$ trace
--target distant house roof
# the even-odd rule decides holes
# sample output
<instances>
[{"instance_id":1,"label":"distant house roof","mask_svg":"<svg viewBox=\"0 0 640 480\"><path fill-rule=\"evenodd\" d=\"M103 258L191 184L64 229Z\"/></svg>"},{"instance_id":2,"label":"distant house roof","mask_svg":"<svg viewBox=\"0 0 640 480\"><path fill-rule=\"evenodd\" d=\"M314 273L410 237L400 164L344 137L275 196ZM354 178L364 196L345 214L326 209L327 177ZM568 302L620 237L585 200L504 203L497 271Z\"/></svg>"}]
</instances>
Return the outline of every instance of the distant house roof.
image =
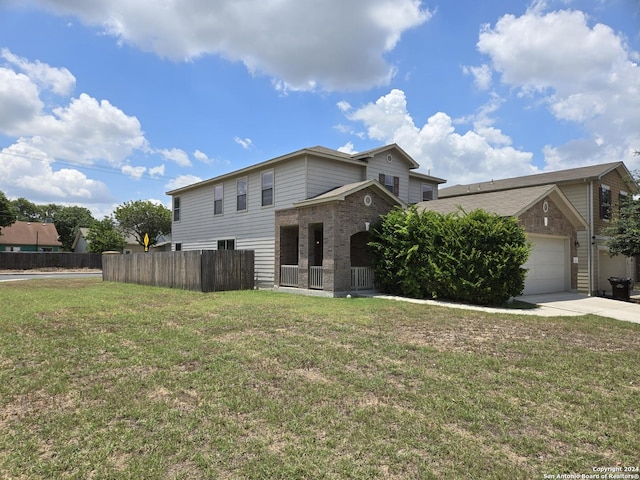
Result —
<instances>
[{"instance_id":1,"label":"distant house roof","mask_svg":"<svg viewBox=\"0 0 640 480\"><path fill-rule=\"evenodd\" d=\"M599 179L610 172L619 169L623 178L632 178L631 174L622 161L610 163L531 175L462 185L456 185L439 189L438 196L440 198L465 195L474 195L483 192L506 190L541 185L570 183L578 181L589 181Z\"/></svg>"},{"instance_id":2,"label":"distant house roof","mask_svg":"<svg viewBox=\"0 0 640 480\"><path fill-rule=\"evenodd\" d=\"M26 222L18 221L9 226L3 227L0 231L0 244L5 245L25 245L54 246L61 247L62 245L58 238L58 233L54 223Z\"/></svg>"},{"instance_id":3,"label":"distant house roof","mask_svg":"<svg viewBox=\"0 0 640 480\"><path fill-rule=\"evenodd\" d=\"M417 204L418 209L429 210L445 214L457 212L461 209L468 213L474 210L481 209L502 216L518 217L524 213L541 200L547 197L551 198L557 206L574 226L579 230L587 229L586 222L556 185L540 185L542 186L527 187L519 189L515 192L511 190L481 193L456 197L449 197L432 201L421 202Z\"/></svg>"},{"instance_id":4,"label":"distant house roof","mask_svg":"<svg viewBox=\"0 0 640 480\"><path fill-rule=\"evenodd\" d=\"M312 198L294 203L295 207L309 206L338 201L344 201L346 197L364 189L368 187L371 187L377 190L382 196L386 196L393 203L395 203L405 208L407 204L391 192L376 180L372 179L345 185L334 189Z\"/></svg>"}]
</instances>

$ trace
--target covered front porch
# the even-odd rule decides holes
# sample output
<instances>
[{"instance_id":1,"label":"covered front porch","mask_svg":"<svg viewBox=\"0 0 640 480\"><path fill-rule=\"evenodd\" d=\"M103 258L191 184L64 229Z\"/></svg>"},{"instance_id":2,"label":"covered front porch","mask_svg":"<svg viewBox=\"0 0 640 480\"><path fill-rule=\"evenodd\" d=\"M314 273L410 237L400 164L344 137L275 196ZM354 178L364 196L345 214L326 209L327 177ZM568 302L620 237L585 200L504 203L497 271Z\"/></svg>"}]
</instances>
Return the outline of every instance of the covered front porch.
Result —
<instances>
[{"instance_id":1,"label":"covered front porch","mask_svg":"<svg viewBox=\"0 0 640 480\"><path fill-rule=\"evenodd\" d=\"M275 288L280 289L304 291L310 294L333 296L342 296L356 292L373 290L375 285L370 253L368 247L370 226L397 204L393 195L389 193L374 180L346 186L311 200L299 203L293 208L276 212L276 255Z\"/></svg>"}]
</instances>

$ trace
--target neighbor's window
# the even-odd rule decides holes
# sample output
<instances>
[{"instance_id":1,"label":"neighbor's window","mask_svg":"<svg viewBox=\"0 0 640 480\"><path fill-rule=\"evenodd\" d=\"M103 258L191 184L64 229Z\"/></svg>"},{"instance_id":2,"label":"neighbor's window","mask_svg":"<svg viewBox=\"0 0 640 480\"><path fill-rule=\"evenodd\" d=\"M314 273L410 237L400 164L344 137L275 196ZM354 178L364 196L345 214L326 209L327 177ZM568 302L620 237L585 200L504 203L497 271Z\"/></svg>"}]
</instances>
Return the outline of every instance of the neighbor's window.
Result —
<instances>
[{"instance_id":1,"label":"neighbor's window","mask_svg":"<svg viewBox=\"0 0 640 480\"><path fill-rule=\"evenodd\" d=\"M422 186L422 201L430 201L434 199L434 189L433 185L423 183Z\"/></svg>"},{"instance_id":2,"label":"neighbor's window","mask_svg":"<svg viewBox=\"0 0 640 480\"><path fill-rule=\"evenodd\" d=\"M269 206L273 205L273 194L274 178L274 174L273 170L262 172L262 206Z\"/></svg>"},{"instance_id":3,"label":"neighbor's window","mask_svg":"<svg viewBox=\"0 0 640 480\"><path fill-rule=\"evenodd\" d=\"M379 178L380 183L385 186L385 188L395 195L399 195L399 176L393 176L380 173Z\"/></svg>"},{"instance_id":4,"label":"neighbor's window","mask_svg":"<svg viewBox=\"0 0 640 480\"><path fill-rule=\"evenodd\" d=\"M609 186L605 185L600 185L600 218L608 221L611 217L611 190Z\"/></svg>"},{"instance_id":5,"label":"neighbor's window","mask_svg":"<svg viewBox=\"0 0 640 480\"><path fill-rule=\"evenodd\" d=\"M237 211L243 211L247 209L247 178L242 178L237 181Z\"/></svg>"},{"instance_id":6,"label":"neighbor's window","mask_svg":"<svg viewBox=\"0 0 640 480\"><path fill-rule=\"evenodd\" d=\"M218 240L217 245L218 250L234 250L235 248L235 240L233 239L227 239L223 240Z\"/></svg>"},{"instance_id":7,"label":"neighbor's window","mask_svg":"<svg viewBox=\"0 0 640 480\"><path fill-rule=\"evenodd\" d=\"M223 185L221 184L214 187L214 215L222 215L223 211Z\"/></svg>"},{"instance_id":8,"label":"neighbor's window","mask_svg":"<svg viewBox=\"0 0 640 480\"><path fill-rule=\"evenodd\" d=\"M174 222L179 222L180 220L180 197L174 197L173 200L173 218Z\"/></svg>"},{"instance_id":9,"label":"neighbor's window","mask_svg":"<svg viewBox=\"0 0 640 480\"><path fill-rule=\"evenodd\" d=\"M178 242L176 243L175 244L175 251L181 251L182 249L182 244Z\"/></svg>"}]
</instances>

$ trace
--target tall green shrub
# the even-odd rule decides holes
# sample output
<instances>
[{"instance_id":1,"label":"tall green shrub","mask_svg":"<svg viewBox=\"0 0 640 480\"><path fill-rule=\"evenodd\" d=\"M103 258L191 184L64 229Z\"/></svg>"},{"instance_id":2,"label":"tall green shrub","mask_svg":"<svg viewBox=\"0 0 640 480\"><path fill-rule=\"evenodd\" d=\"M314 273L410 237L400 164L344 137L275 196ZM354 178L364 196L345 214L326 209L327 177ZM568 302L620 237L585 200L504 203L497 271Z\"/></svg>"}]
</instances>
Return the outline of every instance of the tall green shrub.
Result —
<instances>
[{"instance_id":1,"label":"tall green shrub","mask_svg":"<svg viewBox=\"0 0 640 480\"><path fill-rule=\"evenodd\" d=\"M500 304L523 291L526 272L522 267L529 255L530 247L523 229L514 218L502 217L479 210L468 213L444 215L411 207L405 210L396 209L385 216L373 227L370 245L374 259L373 264L378 285L385 292L417 298L440 298L485 305Z\"/></svg>"}]
</instances>

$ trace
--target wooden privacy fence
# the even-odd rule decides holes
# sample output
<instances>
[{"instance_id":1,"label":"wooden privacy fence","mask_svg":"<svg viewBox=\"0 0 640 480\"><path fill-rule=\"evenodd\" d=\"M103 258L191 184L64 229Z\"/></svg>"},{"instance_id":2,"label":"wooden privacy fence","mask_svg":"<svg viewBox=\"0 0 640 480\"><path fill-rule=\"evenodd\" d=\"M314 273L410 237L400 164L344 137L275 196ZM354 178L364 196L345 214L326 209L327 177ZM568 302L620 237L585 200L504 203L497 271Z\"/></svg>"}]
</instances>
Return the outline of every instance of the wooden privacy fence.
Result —
<instances>
[{"instance_id":1,"label":"wooden privacy fence","mask_svg":"<svg viewBox=\"0 0 640 480\"><path fill-rule=\"evenodd\" d=\"M76 269L79 268L102 269L102 254L79 253L63 252L48 252L44 253L28 252L0 252L0 270L25 270L51 268Z\"/></svg>"},{"instance_id":2,"label":"wooden privacy fence","mask_svg":"<svg viewBox=\"0 0 640 480\"><path fill-rule=\"evenodd\" d=\"M189 251L146 253L122 255L103 255L103 281L110 281L176 288L205 292L254 289L254 251L244 250L204 250L202 251Z\"/></svg>"}]
</instances>

